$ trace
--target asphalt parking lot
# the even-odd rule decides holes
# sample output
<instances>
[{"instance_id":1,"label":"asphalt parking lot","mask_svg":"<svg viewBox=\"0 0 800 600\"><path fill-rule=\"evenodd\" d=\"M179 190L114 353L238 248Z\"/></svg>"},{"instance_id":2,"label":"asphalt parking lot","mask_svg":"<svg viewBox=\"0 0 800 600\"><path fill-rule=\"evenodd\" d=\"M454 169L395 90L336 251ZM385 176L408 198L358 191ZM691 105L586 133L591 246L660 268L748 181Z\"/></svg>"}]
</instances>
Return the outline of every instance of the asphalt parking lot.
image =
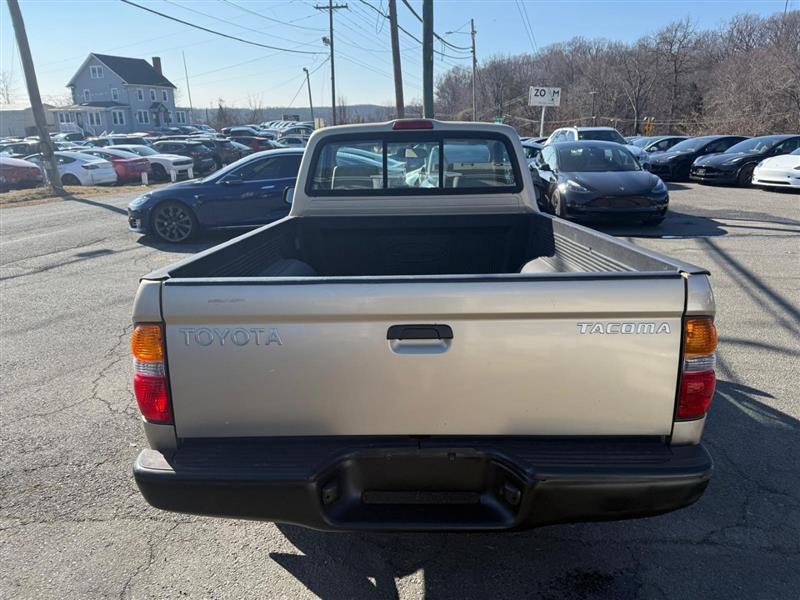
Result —
<instances>
[{"instance_id":1,"label":"asphalt parking lot","mask_svg":"<svg viewBox=\"0 0 800 600\"><path fill-rule=\"evenodd\" d=\"M175 515L152 510L140 496L130 474L131 463L145 441L131 392L128 341L131 305L140 275L214 243L219 237L180 247L164 247L127 232L124 215L128 194L0 210L0 408L0 598L355 598L479 598L796 598L800 589L800 226L800 195L690 184L674 184L669 218L657 229L626 227L607 231L711 270L718 308L720 339L719 383L705 438L717 466L712 483L699 503L680 512L636 521L555 526L514 534L325 534L290 526Z\"/></svg>"}]
</instances>

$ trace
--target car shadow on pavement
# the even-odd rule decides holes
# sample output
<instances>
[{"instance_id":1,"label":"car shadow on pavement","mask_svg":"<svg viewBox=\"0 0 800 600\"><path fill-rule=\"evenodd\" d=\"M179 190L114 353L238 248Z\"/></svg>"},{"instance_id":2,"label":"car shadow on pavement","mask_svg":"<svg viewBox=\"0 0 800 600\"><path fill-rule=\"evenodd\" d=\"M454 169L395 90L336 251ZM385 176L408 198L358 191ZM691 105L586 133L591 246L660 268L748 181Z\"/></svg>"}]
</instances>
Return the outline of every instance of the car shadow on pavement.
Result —
<instances>
[{"instance_id":1,"label":"car shadow on pavement","mask_svg":"<svg viewBox=\"0 0 800 600\"><path fill-rule=\"evenodd\" d=\"M194 254L200 252L227 241L244 233L244 230L228 230L224 231L216 231L199 234L189 242L181 243L171 243L162 241L152 236L142 236L137 240L137 244L165 252L180 254Z\"/></svg>"},{"instance_id":2,"label":"car shadow on pavement","mask_svg":"<svg viewBox=\"0 0 800 600\"><path fill-rule=\"evenodd\" d=\"M270 553L270 557L300 581L312 593L322 598L396 598L424 593L431 598L535 597L540 598L667 598L677 592L676 581L690 596L708 598L752 597L787 597L800 586L800 576L790 564L800 548L800 422L772 407L782 402L768 393L729 379L719 381L704 440L715 461L715 472L708 490L696 505L667 515L630 521L552 526L518 533L395 533L323 533L286 524L277 527L302 554ZM719 576L710 576L709 564Z\"/></svg>"},{"instance_id":3,"label":"car shadow on pavement","mask_svg":"<svg viewBox=\"0 0 800 600\"><path fill-rule=\"evenodd\" d=\"M72 194L67 194L62 198L66 201L74 202L108 210L123 215L127 215L127 210L110 204L91 199L78 197Z\"/></svg>"},{"instance_id":4,"label":"car shadow on pavement","mask_svg":"<svg viewBox=\"0 0 800 600\"><path fill-rule=\"evenodd\" d=\"M705 216L669 211L664 221L658 226L647 226L639 224L619 223L602 223L590 224L589 226L607 234L619 237L657 238L682 238L713 237L726 235L727 231L723 229L719 223L713 219Z\"/></svg>"},{"instance_id":5,"label":"car shadow on pavement","mask_svg":"<svg viewBox=\"0 0 800 600\"><path fill-rule=\"evenodd\" d=\"M686 190L691 188L690 186L683 183L672 181L664 181L669 191Z\"/></svg>"}]
</instances>

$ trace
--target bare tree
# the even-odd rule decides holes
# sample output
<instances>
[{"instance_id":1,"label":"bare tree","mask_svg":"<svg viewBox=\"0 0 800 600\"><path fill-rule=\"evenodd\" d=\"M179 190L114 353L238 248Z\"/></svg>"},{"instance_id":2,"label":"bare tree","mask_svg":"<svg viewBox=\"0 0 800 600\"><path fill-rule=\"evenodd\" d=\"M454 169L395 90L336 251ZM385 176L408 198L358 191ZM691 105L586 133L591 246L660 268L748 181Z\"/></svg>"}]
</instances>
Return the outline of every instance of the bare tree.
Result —
<instances>
[{"instance_id":1,"label":"bare tree","mask_svg":"<svg viewBox=\"0 0 800 600\"><path fill-rule=\"evenodd\" d=\"M722 132L747 135L800 130L800 10L768 16L739 15L712 31L698 31L689 19L679 20L630 44L576 38L540 49L534 54L491 57L483 62L477 73L479 104L483 109L476 118L486 120L502 115L508 118L522 135L538 132L540 109L527 106L527 90L531 84L562 87L561 106L546 111L546 129L565 125L589 123L594 96L598 125L613 125L626 134L638 132L644 115L654 118L655 131L694 134ZM458 119L471 112L471 78L458 67L442 74L437 81L437 111L443 118Z\"/></svg>"},{"instance_id":2,"label":"bare tree","mask_svg":"<svg viewBox=\"0 0 800 600\"><path fill-rule=\"evenodd\" d=\"M225 101L220 97L217 102L217 109L211 120L211 126L215 129L220 130L220 129L234 125L239 121L234 113L225 105Z\"/></svg>"},{"instance_id":3,"label":"bare tree","mask_svg":"<svg viewBox=\"0 0 800 600\"><path fill-rule=\"evenodd\" d=\"M678 109L678 105L680 98L682 77L688 73L695 58L694 52L697 39L697 33L689 17L673 23L658 31L655 37L655 43L656 51L666 64L670 83L670 99L668 117L670 133L675 129L673 125Z\"/></svg>"},{"instance_id":4,"label":"bare tree","mask_svg":"<svg viewBox=\"0 0 800 600\"><path fill-rule=\"evenodd\" d=\"M15 94L15 79L13 73L7 70L0 71L0 104L10 104L13 102Z\"/></svg>"},{"instance_id":5,"label":"bare tree","mask_svg":"<svg viewBox=\"0 0 800 600\"><path fill-rule=\"evenodd\" d=\"M248 104L248 109L247 122L252 123L260 123L265 120L265 110L261 96L259 96L248 94L247 100Z\"/></svg>"},{"instance_id":6,"label":"bare tree","mask_svg":"<svg viewBox=\"0 0 800 600\"><path fill-rule=\"evenodd\" d=\"M337 124L344 124L348 123L348 114L347 99L340 95L337 99L337 104L336 109L337 113Z\"/></svg>"},{"instance_id":7,"label":"bare tree","mask_svg":"<svg viewBox=\"0 0 800 600\"><path fill-rule=\"evenodd\" d=\"M623 93L629 104L633 114L632 130L634 134L640 133L640 124L644 109L652 93L659 76L657 65L657 55L654 47L644 41L640 41L634 46L630 48L623 46L618 47L615 52L616 76L615 81Z\"/></svg>"}]
</instances>

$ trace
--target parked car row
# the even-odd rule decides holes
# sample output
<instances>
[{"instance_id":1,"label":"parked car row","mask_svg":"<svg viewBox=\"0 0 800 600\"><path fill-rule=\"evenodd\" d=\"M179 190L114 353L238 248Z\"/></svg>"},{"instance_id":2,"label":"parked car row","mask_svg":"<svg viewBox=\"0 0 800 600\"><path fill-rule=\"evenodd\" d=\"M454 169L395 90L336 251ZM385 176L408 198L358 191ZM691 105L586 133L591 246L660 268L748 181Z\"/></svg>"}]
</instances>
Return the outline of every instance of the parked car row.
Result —
<instances>
[{"instance_id":1,"label":"parked car row","mask_svg":"<svg viewBox=\"0 0 800 600\"><path fill-rule=\"evenodd\" d=\"M659 136L627 138L629 142L642 148L650 154L651 171L666 180L691 180L706 183L720 183L744 186L751 184L778 187L800 187L800 173L795 172L795 158L782 158L791 155L800 147L800 134L781 134L751 137L728 135L710 135L695 137ZM762 179L758 179L753 175L757 167L778 170L770 175L762 175Z\"/></svg>"},{"instance_id":2,"label":"parked car row","mask_svg":"<svg viewBox=\"0 0 800 600\"><path fill-rule=\"evenodd\" d=\"M654 227L662 222L668 210L669 194L664 180L689 179L702 182L727 183L743 186L752 184L767 187L800 189L800 135L772 135L749 138L743 136L713 135L690 138L682 136L641 137L624 139L614 129L573 127L557 129L543 144L528 137L522 141L541 209L563 218L582 220L635 220ZM642 160L642 153L648 155L649 161Z\"/></svg>"},{"instance_id":3,"label":"parked car row","mask_svg":"<svg viewBox=\"0 0 800 600\"><path fill-rule=\"evenodd\" d=\"M744 186L753 184L771 187L794 188L800 186L794 158L777 158L791 156L800 146L800 134L781 134L752 137L729 135L709 135L694 137L672 135L668 136L631 136L625 139L611 127L566 127L555 130L544 142L535 138L521 138L529 161L535 160L544 145L567 141L594 140L612 141L626 146L644 168L666 180L691 180L707 183L723 183ZM760 168L761 178L755 177L756 168ZM764 175L765 169L770 170L770 175Z\"/></svg>"},{"instance_id":4,"label":"parked car row","mask_svg":"<svg viewBox=\"0 0 800 600\"><path fill-rule=\"evenodd\" d=\"M689 173L690 179L703 182L727 183L745 186L751 184L754 171L757 165L767 159L788 154L800 148L800 135L775 135L771 136L762 136L743 140L729 148L721 154L711 154L698 157L693 163Z\"/></svg>"},{"instance_id":5,"label":"parked car row","mask_svg":"<svg viewBox=\"0 0 800 600\"><path fill-rule=\"evenodd\" d=\"M90 185L132 181L138 181L144 172L156 180L161 180L207 174L231 164L252 153L273 149L305 147L305 140L297 131L307 133L311 130L298 124L291 128L284 127L268 131L260 126L231 128L227 137L206 126L171 128L128 134L111 133L85 139L81 133L60 133L51 135L62 181L66 185ZM43 180L41 149L38 137L0 140L0 156L10 159L20 159L25 165L4 161L4 170L9 172L0 181L0 189L4 190L42 184ZM85 159L77 160L75 153L88 156L96 161L107 161L104 173L115 172L115 178L101 177L96 165L84 168ZM37 177L18 177L15 173L35 172ZM284 137L284 129L299 134Z\"/></svg>"}]
</instances>

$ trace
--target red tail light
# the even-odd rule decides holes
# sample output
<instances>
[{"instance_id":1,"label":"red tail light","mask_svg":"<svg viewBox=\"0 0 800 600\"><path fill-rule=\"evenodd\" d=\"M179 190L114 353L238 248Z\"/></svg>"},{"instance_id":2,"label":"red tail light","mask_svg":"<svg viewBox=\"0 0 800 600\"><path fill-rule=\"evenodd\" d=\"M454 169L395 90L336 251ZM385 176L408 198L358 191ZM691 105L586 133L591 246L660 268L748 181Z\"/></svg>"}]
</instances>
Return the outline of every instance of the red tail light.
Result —
<instances>
[{"instance_id":1,"label":"red tail light","mask_svg":"<svg viewBox=\"0 0 800 600\"><path fill-rule=\"evenodd\" d=\"M716 376L714 371L704 371L702 372L686 372L682 375L677 414L678 418L688 419L700 417L708 411L715 391Z\"/></svg>"},{"instance_id":2,"label":"red tail light","mask_svg":"<svg viewBox=\"0 0 800 600\"><path fill-rule=\"evenodd\" d=\"M433 129L433 122L425 119L401 119L393 121L392 129L395 130L424 129Z\"/></svg>"},{"instance_id":3,"label":"red tail light","mask_svg":"<svg viewBox=\"0 0 800 600\"><path fill-rule=\"evenodd\" d=\"M133 384L135 397L141 413L146 420L150 422L169 424L174 423L173 419L164 364L164 350L162 329L160 325L150 324L135 325L131 340L131 346L134 359L134 375Z\"/></svg>"},{"instance_id":4,"label":"red tail light","mask_svg":"<svg viewBox=\"0 0 800 600\"><path fill-rule=\"evenodd\" d=\"M708 411L714 395L716 382L715 371L716 360L715 351L717 343L717 333L712 317L690 317L685 320L684 329L683 362L678 398L678 404L676 414L676 419L692 419L701 417Z\"/></svg>"},{"instance_id":5,"label":"red tail light","mask_svg":"<svg viewBox=\"0 0 800 600\"><path fill-rule=\"evenodd\" d=\"M163 376L149 376L135 373L134 378L134 393L141 412L146 421L164 423L172 423L172 417L166 383L166 378Z\"/></svg>"}]
</instances>

